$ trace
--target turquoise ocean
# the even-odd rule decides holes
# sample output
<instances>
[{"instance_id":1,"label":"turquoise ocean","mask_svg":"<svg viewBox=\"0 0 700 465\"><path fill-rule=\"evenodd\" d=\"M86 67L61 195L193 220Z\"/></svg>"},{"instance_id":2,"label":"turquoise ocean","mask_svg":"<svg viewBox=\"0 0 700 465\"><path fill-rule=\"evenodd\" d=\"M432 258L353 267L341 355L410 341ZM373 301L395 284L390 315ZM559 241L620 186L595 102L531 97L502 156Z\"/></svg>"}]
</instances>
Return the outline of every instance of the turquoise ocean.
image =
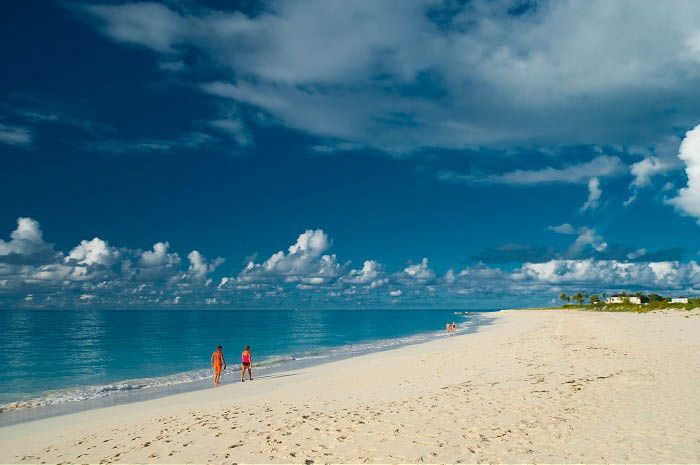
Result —
<instances>
[{"instance_id":1,"label":"turquoise ocean","mask_svg":"<svg viewBox=\"0 0 700 465\"><path fill-rule=\"evenodd\" d=\"M254 356L255 376L264 377L280 371L299 369L310 365L444 337L445 322L458 323L460 333L468 333L487 323L486 313L449 310L315 310L300 310L0 310L0 425L79 410L155 397L183 391L210 387L210 355L218 344L223 346L228 368L222 379L223 384L237 382L241 351L245 345L250 345Z\"/></svg>"}]
</instances>

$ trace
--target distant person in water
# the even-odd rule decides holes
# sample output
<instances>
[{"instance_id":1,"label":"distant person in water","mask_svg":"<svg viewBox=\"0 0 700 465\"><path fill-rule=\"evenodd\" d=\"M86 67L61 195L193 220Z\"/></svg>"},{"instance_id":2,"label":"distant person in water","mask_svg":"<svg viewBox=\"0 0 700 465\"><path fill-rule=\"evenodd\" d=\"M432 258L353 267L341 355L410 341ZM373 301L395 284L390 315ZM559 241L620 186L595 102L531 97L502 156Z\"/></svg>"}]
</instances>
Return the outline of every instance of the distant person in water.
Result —
<instances>
[{"instance_id":1,"label":"distant person in water","mask_svg":"<svg viewBox=\"0 0 700 465\"><path fill-rule=\"evenodd\" d=\"M219 382L222 370L226 368L226 363L224 357L223 350L220 344L212 354L211 358L211 362L214 372L214 385L215 387L219 386Z\"/></svg>"},{"instance_id":2,"label":"distant person in water","mask_svg":"<svg viewBox=\"0 0 700 465\"><path fill-rule=\"evenodd\" d=\"M453 335L456 335L457 326L455 322L453 320L451 327L451 328Z\"/></svg>"},{"instance_id":3,"label":"distant person in water","mask_svg":"<svg viewBox=\"0 0 700 465\"><path fill-rule=\"evenodd\" d=\"M448 336L450 335L451 327L451 326L449 322L447 322L446 325L445 329Z\"/></svg>"},{"instance_id":4,"label":"distant person in water","mask_svg":"<svg viewBox=\"0 0 700 465\"><path fill-rule=\"evenodd\" d=\"M244 376L247 369L250 382L252 380L252 375L251 371L252 365L252 356L250 350L250 346L246 345L241 357L241 382L244 382Z\"/></svg>"}]
</instances>

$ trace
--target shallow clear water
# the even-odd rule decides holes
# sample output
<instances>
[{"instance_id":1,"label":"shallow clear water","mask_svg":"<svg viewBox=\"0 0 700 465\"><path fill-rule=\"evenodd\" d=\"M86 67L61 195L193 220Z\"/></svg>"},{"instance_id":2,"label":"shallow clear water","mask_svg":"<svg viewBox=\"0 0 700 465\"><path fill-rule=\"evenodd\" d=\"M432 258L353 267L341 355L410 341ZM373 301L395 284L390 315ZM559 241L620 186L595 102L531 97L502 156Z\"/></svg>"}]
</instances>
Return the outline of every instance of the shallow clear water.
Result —
<instances>
[{"instance_id":1,"label":"shallow clear water","mask_svg":"<svg viewBox=\"0 0 700 465\"><path fill-rule=\"evenodd\" d=\"M288 362L346 356L429 339L441 334L447 321L454 321L463 326L471 321L470 315L455 315L453 310L280 310L276 311L208 310L94 310L50 311L2 310L0 315L0 403L4 410L86 400L131 391L196 382L210 377L210 355L218 344L223 345L227 363L231 369L237 369L243 347L250 343L257 368L281 366Z\"/></svg>"}]
</instances>

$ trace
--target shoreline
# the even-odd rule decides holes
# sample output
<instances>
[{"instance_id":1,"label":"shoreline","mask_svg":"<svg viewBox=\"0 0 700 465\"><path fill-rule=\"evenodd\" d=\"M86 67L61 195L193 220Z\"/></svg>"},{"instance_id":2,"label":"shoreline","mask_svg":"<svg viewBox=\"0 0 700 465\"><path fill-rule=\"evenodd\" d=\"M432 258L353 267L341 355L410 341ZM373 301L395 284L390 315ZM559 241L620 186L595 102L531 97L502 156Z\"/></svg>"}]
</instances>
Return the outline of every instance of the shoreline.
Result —
<instances>
[{"instance_id":1,"label":"shoreline","mask_svg":"<svg viewBox=\"0 0 700 465\"><path fill-rule=\"evenodd\" d=\"M238 381L223 383L217 388L213 388L209 379L205 387L168 394L147 399L102 406L22 421L4 425L0 424L0 450L3 450L3 442L11 437L17 438L38 431L52 431L58 427L62 429L69 425L78 425L92 427L109 423L101 419L115 416L128 417L136 420L168 412L172 406L189 406L201 403L207 408L233 396L239 401L268 394L279 388L288 386L294 377L306 375L317 376L340 369L345 365L353 365L357 360L381 358L383 354L392 353L414 349L436 343L449 341L478 333L481 328L488 328L494 321L488 321L473 327L475 331L465 331L453 336L439 336L426 340L344 357L331 360L326 360L289 370L285 369L255 377L252 384L248 381L242 384ZM236 390L253 385L261 391ZM277 380L270 384L261 384L260 380ZM0 451L0 463L9 463L3 457ZM488 311L486 315L494 315L501 311Z\"/></svg>"},{"instance_id":2,"label":"shoreline","mask_svg":"<svg viewBox=\"0 0 700 465\"><path fill-rule=\"evenodd\" d=\"M493 323L462 337L451 337L355 357L219 388L174 395L164 398L77 413L0 428L0 462L122 462L127 463L321 462L663 462L690 463L700 461L700 447L696 433L700 425L700 402L695 395L700 384L700 364L696 355L700 347L700 318L686 318L680 313L639 314L547 311L510 311L490 313Z\"/></svg>"},{"instance_id":3,"label":"shoreline","mask_svg":"<svg viewBox=\"0 0 700 465\"><path fill-rule=\"evenodd\" d=\"M0 428L17 424L86 411L152 400L185 393L209 389L211 385L211 369L205 369L206 376L202 378L169 384L147 386L135 389L111 390L113 386L137 384L145 384L159 379L131 379L114 382L106 385L77 387L43 393L43 397L56 393L61 394L93 389L103 389L107 391L104 395L83 399L62 401L55 403L31 405L44 397L29 399L8 404L0 405ZM365 355L423 343L442 338L445 334L441 331L428 331L394 338L364 341L344 346L330 347L322 352L298 356L288 355L273 355L257 363L256 372L266 376L297 370ZM458 325L460 335L469 334L478 330L479 326L488 325L489 321L482 316L499 312L486 309L486 311L469 311L459 315L469 317ZM239 384L240 366L231 364L229 369L225 371L222 380L227 384ZM190 373L176 373L162 378L169 378Z\"/></svg>"}]
</instances>

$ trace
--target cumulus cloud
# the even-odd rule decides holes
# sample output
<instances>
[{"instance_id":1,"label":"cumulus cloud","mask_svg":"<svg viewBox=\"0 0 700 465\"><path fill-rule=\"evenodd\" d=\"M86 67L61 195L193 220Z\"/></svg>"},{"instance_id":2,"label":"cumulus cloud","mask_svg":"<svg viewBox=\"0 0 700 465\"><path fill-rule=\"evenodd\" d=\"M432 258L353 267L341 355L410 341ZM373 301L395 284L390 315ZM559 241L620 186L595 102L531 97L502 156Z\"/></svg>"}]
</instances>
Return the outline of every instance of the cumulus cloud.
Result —
<instances>
[{"instance_id":1,"label":"cumulus cloud","mask_svg":"<svg viewBox=\"0 0 700 465\"><path fill-rule=\"evenodd\" d=\"M430 281L435 279L436 275L434 271L429 268L429 259L424 257L419 264L410 265L405 268L403 272L404 274L412 279L419 281Z\"/></svg>"},{"instance_id":2,"label":"cumulus cloud","mask_svg":"<svg viewBox=\"0 0 700 465\"><path fill-rule=\"evenodd\" d=\"M379 275L380 269L380 265L376 261L372 260L365 260L362 269L358 270L351 270L348 276L351 279L357 282L362 283L370 282L376 279Z\"/></svg>"},{"instance_id":3,"label":"cumulus cloud","mask_svg":"<svg viewBox=\"0 0 700 465\"><path fill-rule=\"evenodd\" d=\"M120 255L119 251L112 247L105 241L96 237L89 241L83 239L79 245L72 249L66 258L66 262L74 262L81 265L99 265L109 267L116 263L120 259Z\"/></svg>"},{"instance_id":4,"label":"cumulus cloud","mask_svg":"<svg viewBox=\"0 0 700 465\"><path fill-rule=\"evenodd\" d=\"M341 278L344 283L359 284L369 285L370 290L371 289L377 288L387 283L389 279L383 276L382 265L374 260L365 260L362 268L358 270L354 269L350 270L347 275Z\"/></svg>"},{"instance_id":5,"label":"cumulus cloud","mask_svg":"<svg viewBox=\"0 0 700 465\"><path fill-rule=\"evenodd\" d=\"M224 261L222 258L218 258L209 264L205 258L198 250L194 250L189 253L187 257L190 263L189 267L186 274L186 278L191 281L200 282L206 282L209 275L215 271Z\"/></svg>"},{"instance_id":6,"label":"cumulus cloud","mask_svg":"<svg viewBox=\"0 0 700 465\"><path fill-rule=\"evenodd\" d=\"M700 268L696 262L692 261L686 264L682 264L678 262L649 262L631 263L612 260L554 260L549 262L536 264L526 264L513 273L513 278L551 284L593 285L599 288L632 287L646 287L654 289L671 289L696 288L700 282Z\"/></svg>"},{"instance_id":7,"label":"cumulus cloud","mask_svg":"<svg viewBox=\"0 0 700 465\"><path fill-rule=\"evenodd\" d=\"M685 172L688 178L686 187L681 188L678 192L678 196L669 200L669 203L676 207L679 211L689 216L695 217L700 224L700 125L687 132L680 146L678 156L685 165Z\"/></svg>"},{"instance_id":8,"label":"cumulus cloud","mask_svg":"<svg viewBox=\"0 0 700 465\"><path fill-rule=\"evenodd\" d=\"M90 240L82 240L66 254L56 250L44 240L43 233L38 222L30 218L18 218L16 229L10 233L10 241L0 240L0 300L15 295L33 294L32 305L45 305L49 302L68 304L75 301L92 304L156 304L165 302L164 296L177 290L193 296L203 283L207 284L210 275L223 261L219 258L209 263L198 251L192 251L188 256L191 266L185 271L181 271L179 254L169 251L169 244L165 242L156 243L152 250L144 251L113 247L106 241L97 237Z\"/></svg>"},{"instance_id":9,"label":"cumulus cloud","mask_svg":"<svg viewBox=\"0 0 700 465\"><path fill-rule=\"evenodd\" d=\"M672 259L680 255L673 251L648 252L644 249L619 251L622 259L578 258L587 251L607 252L608 246L594 229L563 224L552 228L562 233L576 235L567 257L544 258L538 262L526 262L509 270L478 263L460 270L450 269L440 276L431 268L427 257L392 273L375 260L364 260L361 267L351 268L349 262L341 265L334 255L328 254L333 242L322 229L307 229L284 251L279 251L260 263L251 262L235 276L221 277L219 286L209 286L223 259L207 260L197 249L189 252L184 270L179 254L171 250L168 242L159 242L146 251L114 247L101 238L82 240L66 254L55 251L45 241L38 221L21 217L9 240L0 241L0 301L27 306L66 305L132 305L143 306L184 304L285 306L295 304L354 306L461 304L465 302L495 302L507 296L550 296L562 289L603 289L628 288L700 290L700 266L694 261L685 263ZM19 254L32 260L17 260Z\"/></svg>"},{"instance_id":10,"label":"cumulus cloud","mask_svg":"<svg viewBox=\"0 0 700 465\"><path fill-rule=\"evenodd\" d=\"M5 241L0 238L0 262L11 263L31 264L52 259L56 255L52 246L44 241L43 237L43 233L38 222L31 218L21 217L17 219L17 227L10 235L11 241Z\"/></svg>"},{"instance_id":11,"label":"cumulus cloud","mask_svg":"<svg viewBox=\"0 0 700 465\"><path fill-rule=\"evenodd\" d=\"M238 277L238 281L250 283L261 282L275 282L280 278L287 282L299 282L309 285L323 284L340 276L341 266L337 262L335 255L323 254L331 247L331 241L323 230L319 229L314 230L310 229L299 235L295 243L288 247L288 252L278 251L262 263L255 263L251 260Z\"/></svg>"},{"instance_id":12,"label":"cumulus cloud","mask_svg":"<svg viewBox=\"0 0 700 465\"><path fill-rule=\"evenodd\" d=\"M602 194L602 190L600 188L600 180L596 177L594 177L589 180L588 185L588 197L586 201L580 209L581 213L588 211L592 211L598 208L600 198Z\"/></svg>"},{"instance_id":13,"label":"cumulus cloud","mask_svg":"<svg viewBox=\"0 0 700 465\"><path fill-rule=\"evenodd\" d=\"M170 246L168 242L159 242L154 244L151 250L144 251L140 256L139 262L142 267L146 268L169 267L173 267L179 265L180 261L179 255L176 253L168 253Z\"/></svg>"}]
</instances>

